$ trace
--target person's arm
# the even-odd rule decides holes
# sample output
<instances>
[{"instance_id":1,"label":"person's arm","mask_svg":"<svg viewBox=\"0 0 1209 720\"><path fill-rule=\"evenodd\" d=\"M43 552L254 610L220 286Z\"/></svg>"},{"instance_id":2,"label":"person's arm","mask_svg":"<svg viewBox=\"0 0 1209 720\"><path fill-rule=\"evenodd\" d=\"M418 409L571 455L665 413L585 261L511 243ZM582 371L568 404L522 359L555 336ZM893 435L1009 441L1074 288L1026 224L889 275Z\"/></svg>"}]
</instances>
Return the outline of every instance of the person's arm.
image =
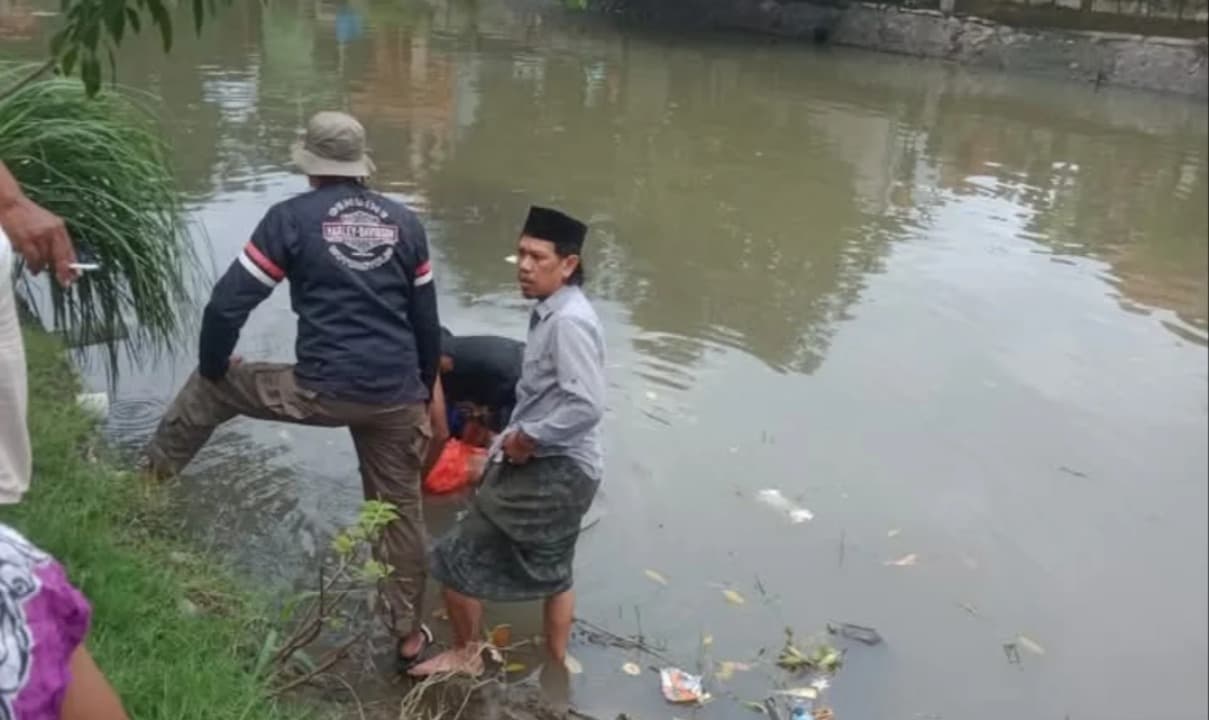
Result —
<instances>
[{"instance_id":1,"label":"person's arm","mask_svg":"<svg viewBox=\"0 0 1209 720\"><path fill-rule=\"evenodd\" d=\"M225 376L242 328L252 310L272 293L273 289L286 277L291 251L296 241L296 230L287 212L280 204L269 211L239 255L213 289L210 300L204 310L199 345L199 375L214 382Z\"/></svg>"},{"instance_id":2,"label":"person's arm","mask_svg":"<svg viewBox=\"0 0 1209 720\"><path fill-rule=\"evenodd\" d=\"M0 161L0 227L8 237L14 249L24 260L31 273L37 274L49 265L53 270L60 284L65 287L75 280L79 272L70 266L76 262L75 252L63 220L28 199L4 164Z\"/></svg>"},{"instance_id":3,"label":"person's arm","mask_svg":"<svg viewBox=\"0 0 1209 720\"><path fill-rule=\"evenodd\" d=\"M587 321L572 318L556 318L553 353L555 358L559 399L554 410L545 417L519 424L517 429L536 447L561 445L585 432L600 421L604 413L605 380L594 329Z\"/></svg>"},{"instance_id":4,"label":"person's arm","mask_svg":"<svg viewBox=\"0 0 1209 720\"><path fill-rule=\"evenodd\" d=\"M429 406L429 417L432 430L432 437L425 461L423 471L422 478L426 478L439 459L450 434L442 383L438 377L434 384L432 394L432 401Z\"/></svg>"},{"instance_id":5,"label":"person's arm","mask_svg":"<svg viewBox=\"0 0 1209 720\"><path fill-rule=\"evenodd\" d=\"M416 342L420 374L424 386L430 390L430 398L439 370L441 335L435 286L426 235L420 223L415 221L412 229L417 241L417 256L412 278L411 298L408 304L408 316Z\"/></svg>"},{"instance_id":6,"label":"person's arm","mask_svg":"<svg viewBox=\"0 0 1209 720\"><path fill-rule=\"evenodd\" d=\"M127 715L118 696L85 647L81 644L72 654L69 664L71 678L64 697L60 712L60 720L127 720Z\"/></svg>"}]
</instances>

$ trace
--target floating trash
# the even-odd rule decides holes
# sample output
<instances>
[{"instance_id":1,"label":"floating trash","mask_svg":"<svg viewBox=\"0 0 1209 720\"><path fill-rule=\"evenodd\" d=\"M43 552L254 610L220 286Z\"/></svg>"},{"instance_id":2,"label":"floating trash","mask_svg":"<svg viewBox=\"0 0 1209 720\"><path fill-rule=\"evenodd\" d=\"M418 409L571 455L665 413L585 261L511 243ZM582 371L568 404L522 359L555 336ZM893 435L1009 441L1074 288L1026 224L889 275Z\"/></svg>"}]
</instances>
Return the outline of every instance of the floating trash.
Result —
<instances>
[{"instance_id":1,"label":"floating trash","mask_svg":"<svg viewBox=\"0 0 1209 720\"><path fill-rule=\"evenodd\" d=\"M569 654L567 654L564 661L565 666L569 673L573 675L578 675L583 673L583 667L580 662Z\"/></svg>"},{"instance_id":2,"label":"floating trash","mask_svg":"<svg viewBox=\"0 0 1209 720\"><path fill-rule=\"evenodd\" d=\"M509 255L504 258L504 261L509 264L515 265L518 264L518 259L517 255L513 254L514 255Z\"/></svg>"},{"instance_id":3,"label":"floating trash","mask_svg":"<svg viewBox=\"0 0 1209 720\"><path fill-rule=\"evenodd\" d=\"M713 676L717 679L723 681L731 679L736 672L746 672L751 670L752 666L746 663L735 661L721 661L718 665L718 669Z\"/></svg>"},{"instance_id":4,"label":"floating trash","mask_svg":"<svg viewBox=\"0 0 1209 720\"><path fill-rule=\"evenodd\" d=\"M498 625L490 631L489 636L490 644L497 648L504 648L511 644L512 632L512 626L506 623Z\"/></svg>"},{"instance_id":5,"label":"floating trash","mask_svg":"<svg viewBox=\"0 0 1209 720\"><path fill-rule=\"evenodd\" d=\"M802 523L813 519L814 515L811 511L793 502L787 498L778 489L762 489L756 493L756 499L762 503L784 514L794 523Z\"/></svg>"},{"instance_id":6,"label":"floating trash","mask_svg":"<svg viewBox=\"0 0 1209 720\"><path fill-rule=\"evenodd\" d=\"M829 633L860 642L871 646L879 644L884 640L876 629L870 627L847 623L828 623L827 628Z\"/></svg>"},{"instance_id":7,"label":"floating trash","mask_svg":"<svg viewBox=\"0 0 1209 720\"><path fill-rule=\"evenodd\" d=\"M1024 635L1017 636L1016 642L1020 647L1034 654L1041 656L1045 655L1046 651L1039 643Z\"/></svg>"},{"instance_id":8,"label":"floating trash","mask_svg":"<svg viewBox=\"0 0 1209 720\"><path fill-rule=\"evenodd\" d=\"M631 676L637 676L642 673L642 669L638 664L631 662L626 662L621 668L624 673Z\"/></svg>"},{"instance_id":9,"label":"floating trash","mask_svg":"<svg viewBox=\"0 0 1209 720\"><path fill-rule=\"evenodd\" d=\"M888 566L905 567L917 565L918 558L917 554L913 553L910 553L896 560L886 561L884 564Z\"/></svg>"},{"instance_id":10,"label":"floating trash","mask_svg":"<svg viewBox=\"0 0 1209 720\"><path fill-rule=\"evenodd\" d=\"M703 690L702 678L688 673L677 668L664 668L660 670L662 692L666 700L675 703L701 702L707 698Z\"/></svg>"},{"instance_id":11,"label":"floating trash","mask_svg":"<svg viewBox=\"0 0 1209 720\"><path fill-rule=\"evenodd\" d=\"M97 393L81 393L76 396L76 402L79 407L96 420L104 420L109 414L110 403L108 394L104 392Z\"/></svg>"},{"instance_id":12,"label":"floating trash","mask_svg":"<svg viewBox=\"0 0 1209 720\"><path fill-rule=\"evenodd\" d=\"M734 590L730 589L726 589L721 592L728 603L738 606L745 604L746 600L741 594Z\"/></svg>"},{"instance_id":13,"label":"floating trash","mask_svg":"<svg viewBox=\"0 0 1209 720\"><path fill-rule=\"evenodd\" d=\"M644 572L647 578L661 585L667 586L669 584L666 578L660 573L652 569L646 569Z\"/></svg>"},{"instance_id":14,"label":"floating trash","mask_svg":"<svg viewBox=\"0 0 1209 720\"><path fill-rule=\"evenodd\" d=\"M843 652L826 642L819 642L807 647L806 651L799 649L795 644L792 628L785 628L786 639L785 644L776 662L777 666L787 671L798 672L805 670L811 670L826 673L834 673L843 663Z\"/></svg>"}]
</instances>

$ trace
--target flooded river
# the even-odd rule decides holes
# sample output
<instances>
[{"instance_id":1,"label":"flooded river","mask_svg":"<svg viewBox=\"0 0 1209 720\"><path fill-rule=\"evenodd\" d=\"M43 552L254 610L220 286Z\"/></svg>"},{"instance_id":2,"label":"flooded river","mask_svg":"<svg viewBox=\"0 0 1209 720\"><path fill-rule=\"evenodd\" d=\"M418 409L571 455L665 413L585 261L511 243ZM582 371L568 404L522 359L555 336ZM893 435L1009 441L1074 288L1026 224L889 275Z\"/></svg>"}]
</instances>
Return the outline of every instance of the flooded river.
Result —
<instances>
[{"instance_id":1,"label":"flooded river","mask_svg":"<svg viewBox=\"0 0 1209 720\"><path fill-rule=\"evenodd\" d=\"M920 719L1193 720L1206 717L1207 629L1207 261L1209 149L1206 107L1177 99L960 70L943 64L749 39L660 34L494 1L276 2L238 4L198 39L185 32L167 61L152 46L131 48L121 65L122 81L160 95L182 182L206 240L198 247L211 275L231 261L267 205L304 188L285 166L288 146L310 112L343 107L365 121L380 171L376 183L415 207L431 232L443 321L459 333L494 332L523 338L526 312L505 259L529 202L554 203L592 221L586 268L609 339L608 465L598 524L585 535L577 562L582 615L625 635L640 632L692 667L708 634L713 658L748 662L779 648L786 625L807 636L834 619L878 627L886 644L853 648L829 695L842 720ZM327 535L356 509L360 488L350 441L344 432L237 422L225 429L191 471L185 490L192 532L246 573L286 584L309 570ZM109 429L117 441L137 446L194 363L193 336L159 360L123 365ZM630 657L581 643L571 649L588 669L572 683L579 709L604 717L671 718L652 674L632 679L618 669ZM247 358L291 359L294 327L284 291L254 313L239 348ZM770 686L765 666L718 684L699 718L743 717ZM3 43L29 55L53 18L24 15L18 0ZM772 488L815 513L798 525L756 499ZM527 634L539 630L536 607L492 609ZM1045 650L1009 663L1002 646L1023 635ZM457 509L446 503L429 508L437 524ZM747 602L731 605L721 590L736 590Z\"/></svg>"}]
</instances>

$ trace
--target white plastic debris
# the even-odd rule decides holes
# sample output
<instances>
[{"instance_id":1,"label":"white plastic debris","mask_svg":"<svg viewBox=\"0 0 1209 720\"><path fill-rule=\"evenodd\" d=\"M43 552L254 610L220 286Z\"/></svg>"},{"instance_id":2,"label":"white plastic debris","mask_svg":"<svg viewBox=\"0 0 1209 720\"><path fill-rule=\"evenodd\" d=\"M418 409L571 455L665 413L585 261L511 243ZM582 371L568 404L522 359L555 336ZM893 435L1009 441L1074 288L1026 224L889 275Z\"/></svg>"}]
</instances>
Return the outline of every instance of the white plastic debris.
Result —
<instances>
[{"instance_id":1,"label":"white plastic debris","mask_svg":"<svg viewBox=\"0 0 1209 720\"><path fill-rule=\"evenodd\" d=\"M110 406L108 394L104 392L97 393L81 393L77 395L76 400L78 406L90 415L99 420L103 420L108 417Z\"/></svg>"},{"instance_id":2,"label":"white plastic debris","mask_svg":"<svg viewBox=\"0 0 1209 720\"><path fill-rule=\"evenodd\" d=\"M703 689L702 677L687 673L677 668L664 668L660 670L662 692L666 700L675 703L702 702L706 696Z\"/></svg>"},{"instance_id":3,"label":"white plastic debris","mask_svg":"<svg viewBox=\"0 0 1209 720\"><path fill-rule=\"evenodd\" d=\"M801 523L812 520L814 516L810 510L795 503L787 498L778 489L762 489L756 495L757 500L770 507L786 515L792 523Z\"/></svg>"}]
</instances>

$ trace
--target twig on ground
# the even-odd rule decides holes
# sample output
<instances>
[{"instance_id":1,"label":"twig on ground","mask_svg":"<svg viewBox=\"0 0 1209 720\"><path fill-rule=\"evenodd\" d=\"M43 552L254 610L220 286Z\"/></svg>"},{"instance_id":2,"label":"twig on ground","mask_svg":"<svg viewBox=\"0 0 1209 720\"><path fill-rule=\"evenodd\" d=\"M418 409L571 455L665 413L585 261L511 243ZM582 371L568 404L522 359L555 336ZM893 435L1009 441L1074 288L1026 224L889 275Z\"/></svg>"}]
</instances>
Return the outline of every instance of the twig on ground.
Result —
<instances>
[{"instance_id":1,"label":"twig on ground","mask_svg":"<svg viewBox=\"0 0 1209 720\"><path fill-rule=\"evenodd\" d=\"M349 692L355 702L358 714L361 720L366 720L366 716L364 711L364 707L358 694L351 684L341 675L337 674L331 676L341 683Z\"/></svg>"},{"instance_id":2,"label":"twig on ground","mask_svg":"<svg viewBox=\"0 0 1209 720\"><path fill-rule=\"evenodd\" d=\"M330 652L321 662L316 664L315 668L273 690L269 695L278 696L290 690L313 680L326 672L350 652L353 646L363 641L366 637L366 633L360 633Z\"/></svg>"}]
</instances>

